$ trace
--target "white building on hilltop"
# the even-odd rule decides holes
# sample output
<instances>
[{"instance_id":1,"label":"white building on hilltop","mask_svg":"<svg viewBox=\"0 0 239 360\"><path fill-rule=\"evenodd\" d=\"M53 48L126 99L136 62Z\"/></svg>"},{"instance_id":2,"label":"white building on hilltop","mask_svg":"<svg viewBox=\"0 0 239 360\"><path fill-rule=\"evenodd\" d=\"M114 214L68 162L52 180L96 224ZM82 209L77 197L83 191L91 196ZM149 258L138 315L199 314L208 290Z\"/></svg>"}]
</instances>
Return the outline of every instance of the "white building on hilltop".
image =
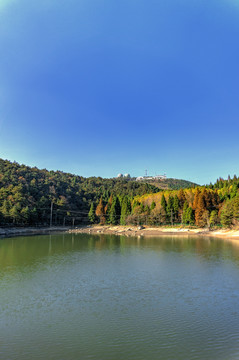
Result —
<instances>
[{"instance_id":1,"label":"white building on hilltop","mask_svg":"<svg viewBox=\"0 0 239 360\"><path fill-rule=\"evenodd\" d=\"M117 175L117 178L123 178L130 179L131 178L130 174L127 173L123 175L123 173L122 175L121 173Z\"/></svg>"},{"instance_id":2,"label":"white building on hilltop","mask_svg":"<svg viewBox=\"0 0 239 360\"><path fill-rule=\"evenodd\" d=\"M136 181L154 180L163 180L167 178L166 175L167 174L162 174L164 175L147 176L141 176L136 178Z\"/></svg>"}]
</instances>

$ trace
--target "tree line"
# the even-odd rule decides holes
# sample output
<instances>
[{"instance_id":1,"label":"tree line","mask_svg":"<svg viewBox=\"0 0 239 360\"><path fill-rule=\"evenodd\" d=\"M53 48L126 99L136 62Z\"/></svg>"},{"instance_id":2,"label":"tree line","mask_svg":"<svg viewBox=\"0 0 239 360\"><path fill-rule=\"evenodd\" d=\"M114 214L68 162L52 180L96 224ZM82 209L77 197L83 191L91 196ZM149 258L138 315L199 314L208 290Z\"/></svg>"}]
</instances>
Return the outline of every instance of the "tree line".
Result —
<instances>
[{"instance_id":1,"label":"tree line","mask_svg":"<svg viewBox=\"0 0 239 360\"><path fill-rule=\"evenodd\" d=\"M121 179L104 179L100 177L92 177L86 178L72 174L59 171L49 171L45 169L41 170L5 160L0 159L0 226L10 226L51 225L67 225L88 223L88 213L92 202L97 203L101 197L106 203L111 195L128 195L132 200L134 196L158 192L158 188L152 185Z\"/></svg>"},{"instance_id":2,"label":"tree line","mask_svg":"<svg viewBox=\"0 0 239 360\"><path fill-rule=\"evenodd\" d=\"M180 224L201 227L213 227L217 226L230 227L239 225L239 179L235 176L226 180L221 179L214 185L204 186L187 189L181 189L177 191L163 191L153 194L145 194L141 196L137 196L132 199L126 196L111 196L106 203L101 196L98 204L92 203L88 216L90 223L111 224L119 224L124 225L128 224L141 225L145 224L150 225L171 225Z\"/></svg>"},{"instance_id":3,"label":"tree line","mask_svg":"<svg viewBox=\"0 0 239 360\"><path fill-rule=\"evenodd\" d=\"M229 227L238 225L239 215L239 179L236 175L225 180L220 178L213 184L206 186L193 186L187 189L173 190L161 190L151 184L121 179L105 179L98 177L87 178L60 171L49 171L45 169L41 170L5 160L0 159L0 226L72 225L93 223L110 224L134 224L165 225L182 224L201 227L208 226L218 226Z\"/></svg>"}]
</instances>

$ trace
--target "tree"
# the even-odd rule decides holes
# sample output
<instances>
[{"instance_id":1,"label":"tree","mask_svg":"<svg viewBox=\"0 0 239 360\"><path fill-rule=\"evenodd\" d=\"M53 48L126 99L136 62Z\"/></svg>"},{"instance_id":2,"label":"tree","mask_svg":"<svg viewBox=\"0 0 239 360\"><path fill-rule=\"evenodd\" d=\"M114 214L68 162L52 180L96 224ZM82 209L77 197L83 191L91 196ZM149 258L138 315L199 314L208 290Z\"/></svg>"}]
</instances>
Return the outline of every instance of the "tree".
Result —
<instances>
[{"instance_id":1,"label":"tree","mask_svg":"<svg viewBox=\"0 0 239 360\"><path fill-rule=\"evenodd\" d=\"M188 223L187 220L187 216L188 204L186 200L184 203L182 215L182 222L183 224L187 224Z\"/></svg>"},{"instance_id":2,"label":"tree","mask_svg":"<svg viewBox=\"0 0 239 360\"><path fill-rule=\"evenodd\" d=\"M182 188L181 190L180 188L178 195L179 202L179 206L182 210L183 209L184 203L186 199L185 193Z\"/></svg>"},{"instance_id":3,"label":"tree","mask_svg":"<svg viewBox=\"0 0 239 360\"><path fill-rule=\"evenodd\" d=\"M150 208L150 210L153 210L156 206L156 205L155 201L152 201Z\"/></svg>"},{"instance_id":4,"label":"tree","mask_svg":"<svg viewBox=\"0 0 239 360\"><path fill-rule=\"evenodd\" d=\"M164 210L166 214L167 207L167 204L164 194L162 194L161 201L161 206Z\"/></svg>"},{"instance_id":5,"label":"tree","mask_svg":"<svg viewBox=\"0 0 239 360\"><path fill-rule=\"evenodd\" d=\"M174 213L173 215L174 210L173 212L174 208L174 197L170 195L168 199L167 208L167 213L168 217L171 221L171 225L173 225L173 219L174 215L173 217Z\"/></svg>"},{"instance_id":6,"label":"tree","mask_svg":"<svg viewBox=\"0 0 239 360\"><path fill-rule=\"evenodd\" d=\"M233 209L232 202L229 200L225 202L222 209L220 218L221 220L221 224L225 227L231 227L231 226L233 222Z\"/></svg>"},{"instance_id":7,"label":"tree","mask_svg":"<svg viewBox=\"0 0 239 360\"><path fill-rule=\"evenodd\" d=\"M108 200L107 205L106 204L104 211L105 209L106 222L109 223L110 223L109 216L110 218L110 210L112 205L113 199L113 198L112 194L111 194Z\"/></svg>"},{"instance_id":8,"label":"tree","mask_svg":"<svg viewBox=\"0 0 239 360\"><path fill-rule=\"evenodd\" d=\"M121 213L121 209L119 200L117 196L115 197L114 197L110 211L110 223L114 225L118 224L120 220Z\"/></svg>"},{"instance_id":9,"label":"tree","mask_svg":"<svg viewBox=\"0 0 239 360\"><path fill-rule=\"evenodd\" d=\"M20 215L21 213L21 217L24 223L27 224L29 223L30 218L30 214L29 207L27 206L22 209Z\"/></svg>"},{"instance_id":10,"label":"tree","mask_svg":"<svg viewBox=\"0 0 239 360\"><path fill-rule=\"evenodd\" d=\"M195 219L196 225L200 227L204 227L206 225L205 220L205 216L204 212L206 209L203 195L204 194L200 193L198 200L197 206L195 212Z\"/></svg>"},{"instance_id":11,"label":"tree","mask_svg":"<svg viewBox=\"0 0 239 360\"><path fill-rule=\"evenodd\" d=\"M178 213L179 211L179 200L177 195L175 195L174 200L173 206L175 218L177 222L179 219L178 220L179 215Z\"/></svg>"},{"instance_id":12,"label":"tree","mask_svg":"<svg viewBox=\"0 0 239 360\"><path fill-rule=\"evenodd\" d=\"M101 225L105 224L105 219L104 206L102 197L101 196L99 203L96 208L95 214L100 218L100 223Z\"/></svg>"},{"instance_id":13,"label":"tree","mask_svg":"<svg viewBox=\"0 0 239 360\"><path fill-rule=\"evenodd\" d=\"M189 206L187 209L186 214L186 220L189 225L194 225L195 222L194 215L192 207Z\"/></svg>"},{"instance_id":14,"label":"tree","mask_svg":"<svg viewBox=\"0 0 239 360\"><path fill-rule=\"evenodd\" d=\"M9 216L9 212L10 206L8 201L6 199L5 201L4 199L3 204L1 208L1 212L5 221L6 223L6 221Z\"/></svg>"},{"instance_id":15,"label":"tree","mask_svg":"<svg viewBox=\"0 0 239 360\"><path fill-rule=\"evenodd\" d=\"M91 206L88 214L88 218L91 224L95 223L96 221L96 209L94 204L92 201Z\"/></svg>"},{"instance_id":16,"label":"tree","mask_svg":"<svg viewBox=\"0 0 239 360\"><path fill-rule=\"evenodd\" d=\"M216 226L214 225L218 224L219 221L218 216L218 212L217 210L213 210L210 214L210 216L209 220L210 226Z\"/></svg>"},{"instance_id":17,"label":"tree","mask_svg":"<svg viewBox=\"0 0 239 360\"><path fill-rule=\"evenodd\" d=\"M121 208L121 214L120 221L121 225L125 225L126 223L126 219L131 213L131 204L128 198L129 197L124 197L122 201Z\"/></svg>"},{"instance_id":18,"label":"tree","mask_svg":"<svg viewBox=\"0 0 239 360\"><path fill-rule=\"evenodd\" d=\"M15 205L10 209L9 214L9 215L12 219L14 224L18 222L19 218L19 213L18 209L16 205Z\"/></svg>"}]
</instances>

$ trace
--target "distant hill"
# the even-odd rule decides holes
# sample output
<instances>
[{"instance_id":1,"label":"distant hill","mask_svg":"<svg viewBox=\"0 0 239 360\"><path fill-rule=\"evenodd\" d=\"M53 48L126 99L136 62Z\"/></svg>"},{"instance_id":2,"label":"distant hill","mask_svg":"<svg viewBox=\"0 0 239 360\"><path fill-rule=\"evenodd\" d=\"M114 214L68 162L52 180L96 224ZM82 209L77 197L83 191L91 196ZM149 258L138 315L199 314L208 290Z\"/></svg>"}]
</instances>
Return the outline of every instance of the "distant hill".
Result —
<instances>
[{"instance_id":1,"label":"distant hill","mask_svg":"<svg viewBox=\"0 0 239 360\"><path fill-rule=\"evenodd\" d=\"M147 183L156 187L163 190L176 190L190 188L198 186L198 184L186 180L171 178L165 178L167 179L147 180L149 181L145 180L140 181L140 183Z\"/></svg>"}]
</instances>

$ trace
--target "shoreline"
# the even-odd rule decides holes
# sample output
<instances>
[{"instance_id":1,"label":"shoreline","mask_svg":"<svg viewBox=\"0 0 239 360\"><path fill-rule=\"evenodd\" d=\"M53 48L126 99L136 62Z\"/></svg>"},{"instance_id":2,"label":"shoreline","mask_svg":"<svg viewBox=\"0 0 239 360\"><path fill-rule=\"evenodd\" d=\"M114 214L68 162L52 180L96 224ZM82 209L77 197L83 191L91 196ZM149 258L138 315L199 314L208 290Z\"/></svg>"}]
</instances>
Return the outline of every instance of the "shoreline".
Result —
<instances>
[{"instance_id":1,"label":"shoreline","mask_svg":"<svg viewBox=\"0 0 239 360\"><path fill-rule=\"evenodd\" d=\"M204 228L200 228L190 229L188 228L166 227L136 226L110 225L91 225L87 226L84 226L72 228L73 227L62 227L58 226L52 227L41 227L37 228L33 227L25 228L0 228L0 238L4 238L17 236L38 235L45 235L53 233L65 233L78 234L76 233L85 234L91 234L100 235L98 234L129 236L143 236L147 237L152 236L159 236L166 235L170 236L174 235L179 236L209 236L216 237L224 239L230 239L239 240L239 230L235 229L223 229L209 230Z\"/></svg>"},{"instance_id":2,"label":"shoreline","mask_svg":"<svg viewBox=\"0 0 239 360\"><path fill-rule=\"evenodd\" d=\"M106 225L102 226L98 225L92 225L94 226L81 227L69 230L68 233L76 233L99 234L106 234L130 236L148 236L177 235L203 236L210 236L224 238L232 238L239 241L239 230L224 229L216 230L210 230L203 228L190 229L186 228L173 228L161 227L139 226L124 226L120 225L116 226Z\"/></svg>"},{"instance_id":3,"label":"shoreline","mask_svg":"<svg viewBox=\"0 0 239 360\"><path fill-rule=\"evenodd\" d=\"M46 234L46 235L50 233L67 232L72 228L68 227L60 227L54 226L56 227L38 227L40 228L32 227L27 227L19 228L15 227L11 228L0 228L0 239L3 238L18 236L37 235L42 235Z\"/></svg>"}]
</instances>

